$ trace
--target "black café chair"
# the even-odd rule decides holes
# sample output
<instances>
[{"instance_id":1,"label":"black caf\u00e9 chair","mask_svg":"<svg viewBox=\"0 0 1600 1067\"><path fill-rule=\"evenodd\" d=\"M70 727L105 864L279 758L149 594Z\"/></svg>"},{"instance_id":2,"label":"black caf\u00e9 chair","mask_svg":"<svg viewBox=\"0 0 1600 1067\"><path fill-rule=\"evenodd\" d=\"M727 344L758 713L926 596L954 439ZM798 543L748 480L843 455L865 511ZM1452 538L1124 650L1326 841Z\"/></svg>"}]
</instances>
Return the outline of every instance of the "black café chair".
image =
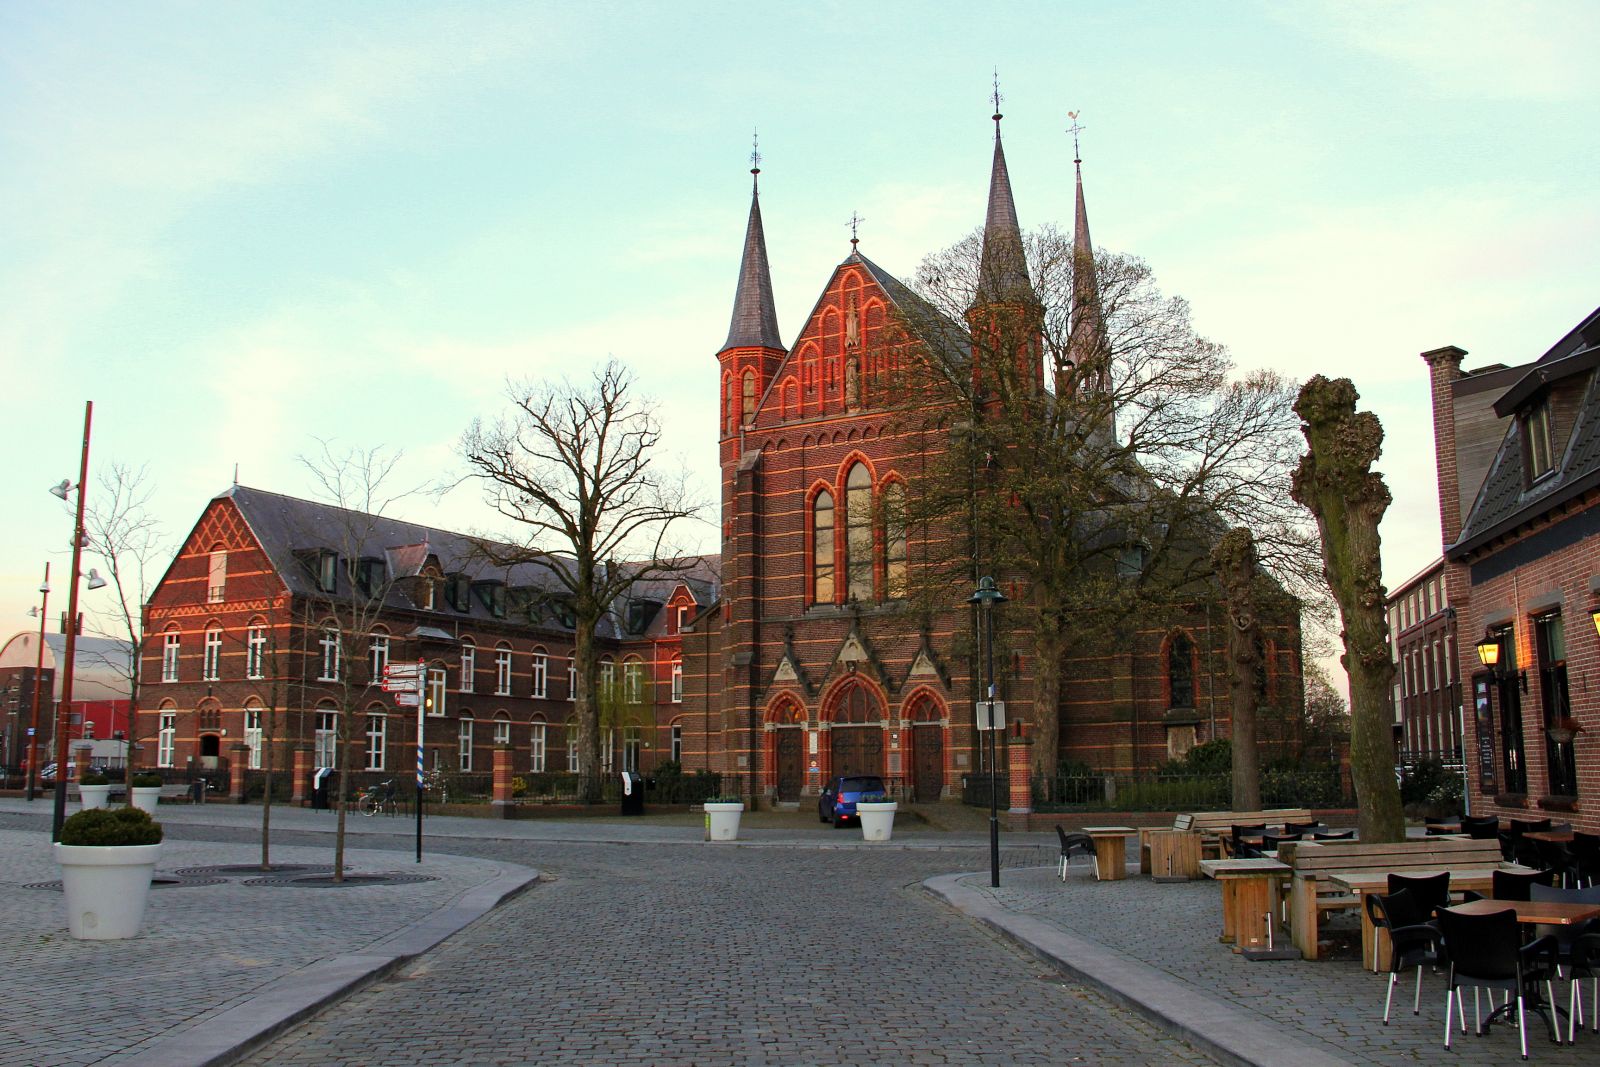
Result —
<instances>
[{"instance_id":1,"label":"black caf\u00e9 chair","mask_svg":"<svg viewBox=\"0 0 1600 1067\"><path fill-rule=\"evenodd\" d=\"M1325 828L1319 821L1307 822L1292 822L1286 821L1283 828L1285 835L1308 835L1313 834Z\"/></svg>"},{"instance_id":2,"label":"black caf\u00e9 chair","mask_svg":"<svg viewBox=\"0 0 1600 1067\"><path fill-rule=\"evenodd\" d=\"M1478 1005L1477 990L1489 988L1491 1006L1495 990L1515 995L1517 1027L1520 1036L1522 1059L1528 1059L1525 1005L1540 983L1545 984L1551 1016L1547 1018L1554 1043L1562 1043L1553 1018L1553 983L1556 971L1556 939L1543 936L1523 946L1516 912L1509 909L1480 916L1462 914L1446 909L1438 917L1449 962L1449 983L1446 996L1445 1047L1450 1049L1453 1013L1462 988L1473 988L1475 995L1476 1034L1483 1035L1483 1020ZM1490 1023L1501 1012L1509 1013L1509 1005L1490 1013ZM1465 1031L1464 1007L1460 1027Z\"/></svg>"},{"instance_id":3,"label":"black caf\u00e9 chair","mask_svg":"<svg viewBox=\"0 0 1600 1067\"><path fill-rule=\"evenodd\" d=\"M1533 856L1536 862L1526 865L1541 869L1548 869L1556 872L1558 884L1562 886L1577 886L1574 857L1567 846L1561 843L1540 840L1527 843L1534 845Z\"/></svg>"},{"instance_id":4,"label":"black caf\u00e9 chair","mask_svg":"<svg viewBox=\"0 0 1600 1067\"><path fill-rule=\"evenodd\" d=\"M1574 937L1568 976L1570 980L1568 1015L1569 1022L1568 1043L1574 1042L1577 1025L1584 1021L1581 983L1586 980L1591 983L1591 995L1590 1010L1587 1021L1594 1033L1600 1034L1600 923L1590 922L1586 932Z\"/></svg>"},{"instance_id":5,"label":"black caf\u00e9 chair","mask_svg":"<svg viewBox=\"0 0 1600 1067\"><path fill-rule=\"evenodd\" d=\"M1424 911L1410 890L1402 889L1386 895L1370 894L1365 897L1368 915L1374 926L1388 931L1392 950L1389 963L1389 976L1383 1018L1385 1026L1389 1021L1393 994L1400 972L1412 968L1416 969L1413 1014L1420 1014L1420 992L1423 966L1438 966L1442 962L1439 950L1440 930L1427 921L1428 912Z\"/></svg>"},{"instance_id":6,"label":"black caf\u00e9 chair","mask_svg":"<svg viewBox=\"0 0 1600 1067\"><path fill-rule=\"evenodd\" d=\"M1493 840L1497 838L1499 833L1498 819L1494 817L1483 818L1467 816L1461 820L1462 831L1472 839L1479 840Z\"/></svg>"},{"instance_id":7,"label":"black caf\u00e9 chair","mask_svg":"<svg viewBox=\"0 0 1600 1067\"><path fill-rule=\"evenodd\" d=\"M1549 887L1554 885L1556 872L1547 870L1528 873L1494 870L1492 874L1491 899L1509 901L1530 901L1530 885L1539 884ZM1468 901L1485 899L1482 895L1468 890L1463 896Z\"/></svg>"},{"instance_id":8,"label":"black caf\u00e9 chair","mask_svg":"<svg viewBox=\"0 0 1600 1067\"><path fill-rule=\"evenodd\" d=\"M1317 832L1313 834L1313 841L1343 841L1355 839L1355 829L1335 832L1331 831Z\"/></svg>"},{"instance_id":9,"label":"black caf\u00e9 chair","mask_svg":"<svg viewBox=\"0 0 1600 1067\"><path fill-rule=\"evenodd\" d=\"M1079 832L1068 833L1059 823L1055 826L1060 842L1060 851L1058 867L1058 875L1065 882L1070 858L1074 851L1091 857L1096 855L1096 849L1092 838L1087 833Z\"/></svg>"},{"instance_id":10,"label":"black caf\u00e9 chair","mask_svg":"<svg viewBox=\"0 0 1600 1067\"><path fill-rule=\"evenodd\" d=\"M1578 886L1592 886L1600 884L1600 835L1592 835L1580 832L1574 832L1573 840L1568 847L1573 859L1573 868Z\"/></svg>"},{"instance_id":11,"label":"black caf\u00e9 chair","mask_svg":"<svg viewBox=\"0 0 1600 1067\"><path fill-rule=\"evenodd\" d=\"M1449 906L1450 882L1450 873L1446 871L1435 875L1418 876L1390 873L1387 878L1388 891L1391 895L1403 891L1409 891L1424 923L1429 921L1438 908Z\"/></svg>"},{"instance_id":12,"label":"black caf\u00e9 chair","mask_svg":"<svg viewBox=\"0 0 1600 1067\"><path fill-rule=\"evenodd\" d=\"M1281 835L1263 834L1261 847L1257 852L1257 857L1273 859L1278 857L1278 846L1284 842L1302 841L1302 833L1285 833Z\"/></svg>"},{"instance_id":13,"label":"black caf\u00e9 chair","mask_svg":"<svg viewBox=\"0 0 1600 1067\"><path fill-rule=\"evenodd\" d=\"M1266 824L1243 825L1235 824L1231 826L1230 847L1230 854L1237 857L1242 857L1254 854L1254 846L1246 845L1243 839L1264 836L1266 829Z\"/></svg>"},{"instance_id":14,"label":"black caf\u00e9 chair","mask_svg":"<svg viewBox=\"0 0 1600 1067\"><path fill-rule=\"evenodd\" d=\"M1555 887L1535 883L1529 886L1530 901L1538 901L1600 905L1600 887L1584 889ZM1564 966L1570 963L1573 953L1573 945L1578 937L1590 932L1600 933L1600 920L1591 919L1582 923L1565 926L1556 926L1551 936L1556 938L1558 949L1558 962Z\"/></svg>"}]
</instances>

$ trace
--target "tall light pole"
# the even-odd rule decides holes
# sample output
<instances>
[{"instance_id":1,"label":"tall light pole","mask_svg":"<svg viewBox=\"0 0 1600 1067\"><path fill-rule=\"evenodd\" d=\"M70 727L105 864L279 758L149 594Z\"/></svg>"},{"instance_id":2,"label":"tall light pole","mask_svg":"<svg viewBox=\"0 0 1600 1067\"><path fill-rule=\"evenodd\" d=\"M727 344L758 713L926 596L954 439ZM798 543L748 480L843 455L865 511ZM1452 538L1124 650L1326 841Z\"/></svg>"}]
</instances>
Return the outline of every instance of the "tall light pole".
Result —
<instances>
[{"instance_id":1,"label":"tall light pole","mask_svg":"<svg viewBox=\"0 0 1600 1067\"><path fill-rule=\"evenodd\" d=\"M993 607L1008 600L999 590L993 577L985 576L979 579L978 588L968 602L978 605L982 616L982 638L984 642L987 680L985 696L989 742L990 812L990 847L991 887L999 887L999 844L997 802L998 781L997 768L997 737L999 726L995 716L996 687L995 683Z\"/></svg>"},{"instance_id":2,"label":"tall light pole","mask_svg":"<svg viewBox=\"0 0 1600 1067\"><path fill-rule=\"evenodd\" d=\"M86 406L76 503L66 621L61 697L56 710L55 744L56 750L56 769L52 841L58 841L65 818L67 788L68 742L67 736L72 700L73 676L78 614L78 590L82 550L84 542L84 501L87 476L92 415L92 401L87 401ZM64 501L73 487L70 482L64 481L50 491Z\"/></svg>"},{"instance_id":3,"label":"tall light pole","mask_svg":"<svg viewBox=\"0 0 1600 1067\"><path fill-rule=\"evenodd\" d=\"M44 578L39 588L41 602L38 610L39 628L36 667L28 733L28 746L26 796L30 802L36 798L35 782L36 778L39 713L41 705L41 690L48 597L50 591L49 580L49 562L45 566Z\"/></svg>"}]
</instances>

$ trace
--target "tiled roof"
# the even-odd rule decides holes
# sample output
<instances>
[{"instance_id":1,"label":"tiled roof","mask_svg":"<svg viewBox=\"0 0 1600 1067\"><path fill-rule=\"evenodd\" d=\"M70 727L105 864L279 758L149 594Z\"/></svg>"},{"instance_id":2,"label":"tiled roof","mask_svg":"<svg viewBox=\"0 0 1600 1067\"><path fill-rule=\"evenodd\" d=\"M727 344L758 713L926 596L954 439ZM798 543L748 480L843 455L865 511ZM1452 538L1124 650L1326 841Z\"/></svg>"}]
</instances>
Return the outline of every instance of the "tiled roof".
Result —
<instances>
[{"instance_id":1,"label":"tiled roof","mask_svg":"<svg viewBox=\"0 0 1600 1067\"><path fill-rule=\"evenodd\" d=\"M757 191L753 189L752 198L729 333L723 349L751 346L781 349L782 345L777 322L770 272Z\"/></svg>"},{"instance_id":2,"label":"tiled roof","mask_svg":"<svg viewBox=\"0 0 1600 1067\"><path fill-rule=\"evenodd\" d=\"M1001 138L997 125L976 298L976 304L996 302L1033 303L1037 301L1028 276L1022 239Z\"/></svg>"}]
</instances>

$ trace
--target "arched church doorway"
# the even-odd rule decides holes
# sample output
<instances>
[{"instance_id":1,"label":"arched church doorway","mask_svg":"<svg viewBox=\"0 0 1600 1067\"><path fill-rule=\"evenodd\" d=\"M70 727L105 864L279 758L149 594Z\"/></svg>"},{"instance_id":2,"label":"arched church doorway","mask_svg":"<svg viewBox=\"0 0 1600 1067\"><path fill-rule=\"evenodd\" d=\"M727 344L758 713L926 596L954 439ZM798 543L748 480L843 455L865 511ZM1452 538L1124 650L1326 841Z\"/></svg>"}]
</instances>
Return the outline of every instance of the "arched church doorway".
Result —
<instances>
[{"instance_id":1,"label":"arched church doorway","mask_svg":"<svg viewBox=\"0 0 1600 1067\"><path fill-rule=\"evenodd\" d=\"M932 697L925 695L917 698L910 707L908 716L912 721L912 788L914 799L919 803L937 802L943 794L945 783L944 727L939 723L943 717L941 704Z\"/></svg>"},{"instance_id":2,"label":"arched church doorway","mask_svg":"<svg viewBox=\"0 0 1600 1067\"><path fill-rule=\"evenodd\" d=\"M884 774L884 750L882 722L884 715L883 705L876 693L867 686L857 682L850 685L834 702L830 740L831 772L833 776L880 775Z\"/></svg>"},{"instance_id":3,"label":"arched church doorway","mask_svg":"<svg viewBox=\"0 0 1600 1067\"><path fill-rule=\"evenodd\" d=\"M773 784L777 801L799 801L804 782L804 711L790 698L783 698L769 710L768 721L776 727L771 731Z\"/></svg>"}]
</instances>

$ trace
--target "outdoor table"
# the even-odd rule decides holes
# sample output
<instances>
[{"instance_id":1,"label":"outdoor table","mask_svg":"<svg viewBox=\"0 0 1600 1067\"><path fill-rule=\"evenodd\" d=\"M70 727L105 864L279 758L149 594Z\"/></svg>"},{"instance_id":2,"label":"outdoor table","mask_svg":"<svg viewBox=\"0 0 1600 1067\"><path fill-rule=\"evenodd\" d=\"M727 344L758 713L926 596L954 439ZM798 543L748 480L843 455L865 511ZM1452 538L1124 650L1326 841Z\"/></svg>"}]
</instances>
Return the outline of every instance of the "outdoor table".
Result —
<instances>
[{"instance_id":1,"label":"outdoor table","mask_svg":"<svg viewBox=\"0 0 1600 1067\"><path fill-rule=\"evenodd\" d=\"M1177 830L1152 830L1145 833L1150 847L1149 863L1152 882L1166 882L1192 880L1200 877L1201 835L1192 832Z\"/></svg>"},{"instance_id":2,"label":"outdoor table","mask_svg":"<svg viewBox=\"0 0 1600 1067\"><path fill-rule=\"evenodd\" d=\"M1092 839L1096 849L1096 876L1098 880L1120 880L1126 878L1126 836L1137 832L1134 828L1123 826L1096 826L1082 828Z\"/></svg>"},{"instance_id":3,"label":"outdoor table","mask_svg":"<svg viewBox=\"0 0 1600 1067\"><path fill-rule=\"evenodd\" d=\"M1506 910L1514 910L1520 922L1532 924L1572 925L1600 916L1600 905L1562 901L1515 901L1491 899L1483 899L1452 906L1449 910L1456 913L1479 916Z\"/></svg>"},{"instance_id":4,"label":"outdoor table","mask_svg":"<svg viewBox=\"0 0 1600 1067\"><path fill-rule=\"evenodd\" d=\"M1233 859L1201 861L1201 872L1221 883L1223 898L1223 931L1220 941L1233 944L1233 950L1254 958L1265 958L1267 953L1279 954L1273 934L1273 927L1281 912L1281 883L1291 875L1291 866L1274 859Z\"/></svg>"},{"instance_id":5,"label":"outdoor table","mask_svg":"<svg viewBox=\"0 0 1600 1067\"><path fill-rule=\"evenodd\" d=\"M1377 972L1381 961L1387 961L1389 950L1388 932L1375 927L1367 910L1366 897L1373 894L1384 895L1388 893L1388 875L1392 872L1386 870L1350 871L1329 875L1334 884L1356 895L1362 924L1362 945L1363 967ZM1489 892L1493 883L1493 868L1473 868L1469 869L1449 869L1451 894L1458 894L1467 890ZM1394 872L1417 878L1432 877L1444 872L1443 868L1436 870L1409 870Z\"/></svg>"},{"instance_id":6,"label":"outdoor table","mask_svg":"<svg viewBox=\"0 0 1600 1067\"><path fill-rule=\"evenodd\" d=\"M1565 831L1546 831L1530 832L1523 835L1524 839L1560 844L1570 844L1575 840L1573 830Z\"/></svg>"}]
</instances>

